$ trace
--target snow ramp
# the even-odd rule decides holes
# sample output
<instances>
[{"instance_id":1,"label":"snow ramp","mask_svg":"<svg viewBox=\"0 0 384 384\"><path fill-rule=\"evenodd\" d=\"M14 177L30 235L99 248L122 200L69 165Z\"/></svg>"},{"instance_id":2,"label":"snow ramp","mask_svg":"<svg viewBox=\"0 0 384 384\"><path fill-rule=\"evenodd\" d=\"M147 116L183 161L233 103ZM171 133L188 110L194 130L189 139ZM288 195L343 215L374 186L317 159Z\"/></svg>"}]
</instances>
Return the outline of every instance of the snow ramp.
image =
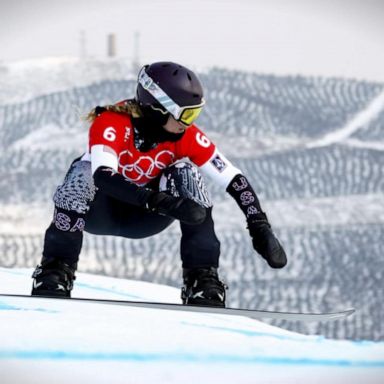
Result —
<instances>
[{"instance_id":1,"label":"snow ramp","mask_svg":"<svg viewBox=\"0 0 384 384\"><path fill-rule=\"evenodd\" d=\"M184 312L117 306L74 301L7 297L0 297L0 380L1 384L20 383L125 383L175 383L192 384L208 382L232 383L332 383L380 384L384 382L384 342L330 340L320 336L309 336L291 332L251 319L226 315ZM179 289L150 283L78 273L73 296L79 297L168 302L179 303ZM0 269L0 293L26 294L30 292L32 269Z\"/></svg>"}]
</instances>

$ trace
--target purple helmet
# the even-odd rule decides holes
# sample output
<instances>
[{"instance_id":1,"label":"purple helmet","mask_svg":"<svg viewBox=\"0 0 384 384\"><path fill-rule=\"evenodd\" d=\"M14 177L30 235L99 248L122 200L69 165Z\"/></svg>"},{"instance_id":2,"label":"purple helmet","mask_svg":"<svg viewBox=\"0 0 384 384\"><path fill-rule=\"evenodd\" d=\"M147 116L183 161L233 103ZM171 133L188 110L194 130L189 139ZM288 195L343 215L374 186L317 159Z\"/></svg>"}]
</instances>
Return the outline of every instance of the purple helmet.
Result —
<instances>
[{"instance_id":1,"label":"purple helmet","mask_svg":"<svg viewBox=\"0 0 384 384\"><path fill-rule=\"evenodd\" d=\"M197 118L201 111L205 102L203 96L203 89L201 83L194 72L183 66L172 62L157 62L143 67L140 71L138 78L138 82L136 94L136 99L139 104L144 110L149 107L154 111L158 111L164 115L170 114L177 120L189 126Z\"/></svg>"}]
</instances>

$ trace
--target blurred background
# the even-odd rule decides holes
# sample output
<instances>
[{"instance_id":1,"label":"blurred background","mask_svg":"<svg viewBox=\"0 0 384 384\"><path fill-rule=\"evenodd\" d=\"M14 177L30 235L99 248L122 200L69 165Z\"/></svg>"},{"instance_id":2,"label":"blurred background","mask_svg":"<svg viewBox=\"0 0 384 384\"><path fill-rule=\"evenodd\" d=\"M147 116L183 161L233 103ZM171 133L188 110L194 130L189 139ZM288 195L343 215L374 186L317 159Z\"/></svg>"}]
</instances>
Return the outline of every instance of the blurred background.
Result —
<instances>
[{"instance_id":1,"label":"blurred background","mask_svg":"<svg viewBox=\"0 0 384 384\"><path fill-rule=\"evenodd\" d=\"M103 1L14 0L0 2L0 267L34 267L40 259L44 232L53 214L52 195L73 159L86 151L88 126L81 117L94 107L134 96L137 72L141 65L160 60L176 61L197 71L205 87L207 104L198 124L217 145L250 179L289 257L289 265L281 271L271 270L252 249L242 213L226 193L208 181L215 205L214 212L217 234L222 244L221 275L230 287L228 305L236 307L297 311L328 311L356 307L357 315L343 321L320 324L304 324L279 321L274 324L299 332L320 334L335 338L384 340L384 245L384 24L384 3L380 1L305 1L197 0L190 2L179 0ZM138 240L86 235L79 267L80 271L181 286L179 254L179 229L176 223L163 233L148 239Z\"/></svg>"}]
</instances>

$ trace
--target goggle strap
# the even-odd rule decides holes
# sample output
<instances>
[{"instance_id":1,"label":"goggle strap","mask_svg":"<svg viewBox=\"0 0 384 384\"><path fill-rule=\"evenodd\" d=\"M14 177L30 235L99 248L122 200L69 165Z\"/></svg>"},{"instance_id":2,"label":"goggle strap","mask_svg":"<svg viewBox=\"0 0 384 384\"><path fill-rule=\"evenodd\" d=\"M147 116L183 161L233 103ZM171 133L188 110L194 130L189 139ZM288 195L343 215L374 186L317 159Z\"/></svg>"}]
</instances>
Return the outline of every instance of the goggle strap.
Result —
<instances>
[{"instance_id":1,"label":"goggle strap","mask_svg":"<svg viewBox=\"0 0 384 384\"><path fill-rule=\"evenodd\" d=\"M188 109L197 109L201 108L205 103L204 99L202 99L202 103L198 105L181 107L164 92L159 85L157 85L149 75L145 71L145 67L143 67L139 74L139 82L143 87L146 90L170 113L174 116L176 120L180 120L181 117L184 111Z\"/></svg>"},{"instance_id":2,"label":"goggle strap","mask_svg":"<svg viewBox=\"0 0 384 384\"><path fill-rule=\"evenodd\" d=\"M181 107L172 100L153 80L145 71L145 67L143 67L139 74L139 79L138 77L139 82L143 87L147 91L169 112L178 119L180 116L182 111Z\"/></svg>"}]
</instances>

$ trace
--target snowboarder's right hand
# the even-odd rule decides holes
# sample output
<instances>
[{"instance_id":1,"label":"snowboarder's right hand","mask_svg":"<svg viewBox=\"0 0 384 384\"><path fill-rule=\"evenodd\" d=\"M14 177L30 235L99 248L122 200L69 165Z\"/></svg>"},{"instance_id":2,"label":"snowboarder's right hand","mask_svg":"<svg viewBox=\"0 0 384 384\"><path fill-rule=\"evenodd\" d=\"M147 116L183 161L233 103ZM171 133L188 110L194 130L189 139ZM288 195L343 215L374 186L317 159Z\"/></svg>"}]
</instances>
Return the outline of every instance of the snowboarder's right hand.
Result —
<instances>
[{"instance_id":1,"label":"snowboarder's right hand","mask_svg":"<svg viewBox=\"0 0 384 384\"><path fill-rule=\"evenodd\" d=\"M206 209L194 201L187 198L175 197L163 192L155 192L148 199L146 206L150 211L158 213L158 214L172 217L184 223L192 225L201 224L205 220L206 214Z\"/></svg>"}]
</instances>

